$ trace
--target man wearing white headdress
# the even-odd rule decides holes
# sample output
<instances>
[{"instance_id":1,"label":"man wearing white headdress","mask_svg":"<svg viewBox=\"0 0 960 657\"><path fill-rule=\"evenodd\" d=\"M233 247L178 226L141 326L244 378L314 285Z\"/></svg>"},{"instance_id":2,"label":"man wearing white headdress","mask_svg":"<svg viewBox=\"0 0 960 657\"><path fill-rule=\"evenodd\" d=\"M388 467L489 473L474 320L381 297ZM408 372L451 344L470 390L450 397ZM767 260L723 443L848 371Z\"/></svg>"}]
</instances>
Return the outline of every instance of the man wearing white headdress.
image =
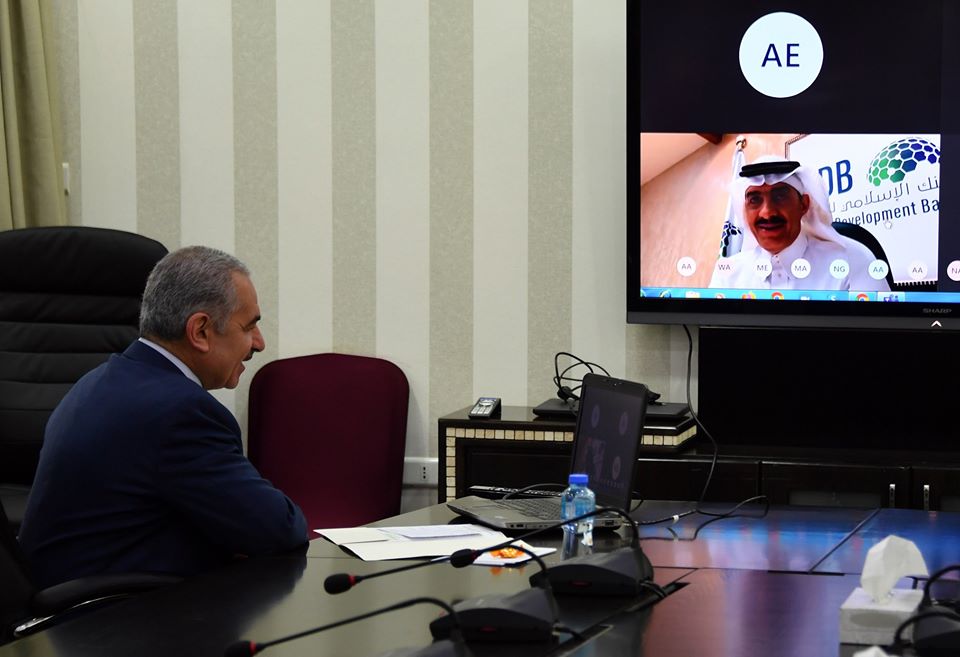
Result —
<instances>
[{"instance_id":1,"label":"man wearing white headdress","mask_svg":"<svg viewBox=\"0 0 960 657\"><path fill-rule=\"evenodd\" d=\"M875 264L874 254L861 243L841 235L833 228L827 193L819 173L796 162L773 156L764 156L741 169L740 176L733 184L731 194L742 225L747 227L742 250L734 256L718 260L710 284L713 288L889 291L883 265Z\"/></svg>"}]
</instances>

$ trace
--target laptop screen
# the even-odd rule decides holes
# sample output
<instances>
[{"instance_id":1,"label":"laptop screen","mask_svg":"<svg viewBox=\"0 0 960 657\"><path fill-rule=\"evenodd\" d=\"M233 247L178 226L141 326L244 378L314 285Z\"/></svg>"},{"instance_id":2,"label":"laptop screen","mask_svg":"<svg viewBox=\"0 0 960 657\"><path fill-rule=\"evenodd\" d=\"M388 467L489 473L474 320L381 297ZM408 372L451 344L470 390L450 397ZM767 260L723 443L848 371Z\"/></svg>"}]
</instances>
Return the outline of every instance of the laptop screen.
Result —
<instances>
[{"instance_id":1,"label":"laptop screen","mask_svg":"<svg viewBox=\"0 0 960 657\"><path fill-rule=\"evenodd\" d=\"M628 508L634 486L633 475L646 412L646 387L641 384L588 374L583 381L571 473L588 473L590 487L596 495L597 505Z\"/></svg>"}]
</instances>

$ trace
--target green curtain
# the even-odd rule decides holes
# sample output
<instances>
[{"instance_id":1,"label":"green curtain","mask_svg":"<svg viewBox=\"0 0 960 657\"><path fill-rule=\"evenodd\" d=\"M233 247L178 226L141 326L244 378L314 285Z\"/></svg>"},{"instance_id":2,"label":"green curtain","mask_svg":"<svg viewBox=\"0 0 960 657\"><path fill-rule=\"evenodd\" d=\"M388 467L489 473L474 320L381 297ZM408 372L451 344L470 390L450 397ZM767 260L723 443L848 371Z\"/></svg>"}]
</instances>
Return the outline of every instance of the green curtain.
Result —
<instances>
[{"instance_id":1,"label":"green curtain","mask_svg":"<svg viewBox=\"0 0 960 657\"><path fill-rule=\"evenodd\" d=\"M25 227L67 224L61 174L61 143L54 15L49 0L0 0L0 131L0 230Z\"/></svg>"}]
</instances>

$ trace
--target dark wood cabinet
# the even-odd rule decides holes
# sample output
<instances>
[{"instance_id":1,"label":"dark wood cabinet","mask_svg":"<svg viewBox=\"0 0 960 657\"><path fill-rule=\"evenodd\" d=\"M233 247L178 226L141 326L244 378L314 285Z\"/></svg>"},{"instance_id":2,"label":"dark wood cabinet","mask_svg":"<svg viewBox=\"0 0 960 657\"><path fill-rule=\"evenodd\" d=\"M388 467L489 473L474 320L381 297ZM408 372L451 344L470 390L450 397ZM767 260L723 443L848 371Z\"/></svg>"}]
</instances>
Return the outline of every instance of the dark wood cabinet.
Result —
<instances>
[{"instance_id":1,"label":"dark wood cabinet","mask_svg":"<svg viewBox=\"0 0 960 657\"><path fill-rule=\"evenodd\" d=\"M662 456L658 457L642 455L637 464L637 488L634 495L641 499L680 500L698 500L709 477L710 483L705 497L705 501L736 502L759 495L760 462L754 459L736 459L720 458L710 477L711 456L688 453L671 457Z\"/></svg>"},{"instance_id":2,"label":"dark wood cabinet","mask_svg":"<svg viewBox=\"0 0 960 657\"><path fill-rule=\"evenodd\" d=\"M924 465L912 467L911 500L911 507L926 510L960 511L960 464L953 467L943 467Z\"/></svg>"},{"instance_id":3,"label":"dark wood cabinet","mask_svg":"<svg viewBox=\"0 0 960 657\"><path fill-rule=\"evenodd\" d=\"M873 507L908 508L910 504L910 468L903 466L810 462L762 461L761 466L761 490L771 503L816 506Z\"/></svg>"},{"instance_id":4,"label":"dark wood cabinet","mask_svg":"<svg viewBox=\"0 0 960 657\"><path fill-rule=\"evenodd\" d=\"M500 418L485 420L470 420L467 407L438 420L440 463L438 497L441 502L467 494L472 485L482 485L518 488L536 484L564 484L569 471L575 425L574 420L536 418L529 407L503 407ZM699 498L710 469L711 457L691 451L673 452L661 447L653 447L643 451L635 466L638 485L635 496L641 499L688 500ZM755 459L723 458L716 467L706 500L735 502L758 494L759 462Z\"/></svg>"},{"instance_id":5,"label":"dark wood cabinet","mask_svg":"<svg viewBox=\"0 0 960 657\"><path fill-rule=\"evenodd\" d=\"M470 486L479 484L518 488L538 484L561 484L566 481L571 457L571 443L529 443L522 441L507 443L490 443L486 441L474 441L460 446L462 467L457 470L462 474L458 477L457 496L467 495Z\"/></svg>"},{"instance_id":6,"label":"dark wood cabinet","mask_svg":"<svg viewBox=\"0 0 960 657\"><path fill-rule=\"evenodd\" d=\"M940 455L872 450L831 450L819 447L780 449L772 446L723 446L704 500L735 503L762 493L774 504L856 507L881 507L960 511L960 453ZM439 502L468 494L471 485L485 485L518 488L536 484L563 483L569 470L575 424L574 420L536 418L529 407L503 407L500 418L472 421L467 415L468 407L439 419ZM642 451L635 466L637 485L634 496L640 499L698 500L709 474L713 451L708 442L698 439L680 451Z\"/></svg>"},{"instance_id":7,"label":"dark wood cabinet","mask_svg":"<svg viewBox=\"0 0 960 657\"><path fill-rule=\"evenodd\" d=\"M552 481L563 482L568 471L575 424L574 418L545 420L534 416L530 407L503 406L497 418L477 420L468 418L469 406L438 420L439 457L438 498L440 502L467 494L467 488L476 484L512 487L521 487L532 484Z\"/></svg>"}]
</instances>

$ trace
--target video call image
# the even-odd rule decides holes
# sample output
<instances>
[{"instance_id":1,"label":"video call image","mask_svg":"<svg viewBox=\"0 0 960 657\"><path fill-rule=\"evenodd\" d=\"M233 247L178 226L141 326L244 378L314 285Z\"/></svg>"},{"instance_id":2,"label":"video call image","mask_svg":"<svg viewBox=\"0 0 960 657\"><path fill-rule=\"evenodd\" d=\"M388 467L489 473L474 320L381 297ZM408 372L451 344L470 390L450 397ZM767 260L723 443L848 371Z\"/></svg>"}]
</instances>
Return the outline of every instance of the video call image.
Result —
<instances>
[{"instance_id":1,"label":"video call image","mask_svg":"<svg viewBox=\"0 0 960 657\"><path fill-rule=\"evenodd\" d=\"M882 0L866 4L811 0L781 8L741 0L719 3L702 0L680 0L670 3L640 3L630 75L630 185L628 195L632 297L674 299L666 304L639 302L642 309L714 309L718 298L738 300L729 308L745 308L741 300L960 303L960 225L955 219L957 169L948 155L958 148L960 105L956 3L935 1L905 4ZM877 46L889 36L894 20L898 34L918 35L892 57L877 56ZM889 308L858 311L874 316L902 313ZM679 298L706 300L681 305ZM677 44L677 33L687 33L688 39ZM834 313L818 303L817 312Z\"/></svg>"},{"instance_id":2,"label":"video call image","mask_svg":"<svg viewBox=\"0 0 960 657\"><path fill-rule=\"evenodd\" d=\"M952 281L960 281L960 252L956 262L940 263L940 134L727 133L718 139L691 133L642 133L640 205L641 286L644 296L762 299L905 301L910 292L936 291L938 272L945 271Z\"/></svg>"},{"instance_id":3,"label":"video call image","mask_svg":"<svg viewBox=\"0 0 960 657\"><path fill-rule=\"evenodd\" d=\"M582 445L578 445L575 470L589 474L589 485L595 492L609 494L616 491L623 491L631 480L631 452L637 442L638 417L623 406L632 398L611 392L594 392L596 398L589 400L581 412L588 413L582 421L588 423L585 431L581 430Z\"/></svg>"}]
</instances>

